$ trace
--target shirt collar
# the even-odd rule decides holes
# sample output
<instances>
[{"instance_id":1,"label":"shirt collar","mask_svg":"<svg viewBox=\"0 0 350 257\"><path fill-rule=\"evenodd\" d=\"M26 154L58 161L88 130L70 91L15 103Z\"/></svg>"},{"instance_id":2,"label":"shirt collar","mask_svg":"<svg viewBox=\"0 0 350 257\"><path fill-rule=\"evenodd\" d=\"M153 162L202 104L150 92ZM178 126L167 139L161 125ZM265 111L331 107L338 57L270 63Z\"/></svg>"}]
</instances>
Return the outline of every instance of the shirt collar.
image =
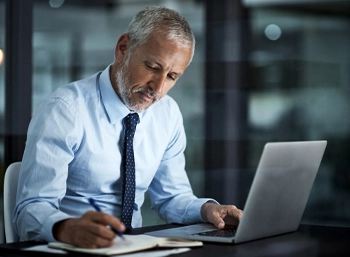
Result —
<instances>
[{"instance_id":1,"label":"shirt collar","mask_svg":"<svg viewBox=\"0 0 350 257\"><path fill-rule=\"evenodd\" d=\"M101 93L103 103L111 124L114 124L118 122L122 122L123 118L131 112L125 105L121 100L114 90L111 81L110 76L110 72L111 64L105 70L101 72L100 76L97 78L99 86ZM140 122L145 112L141 112L143 113L139 113Z\"/></svg>"}]
</instances>

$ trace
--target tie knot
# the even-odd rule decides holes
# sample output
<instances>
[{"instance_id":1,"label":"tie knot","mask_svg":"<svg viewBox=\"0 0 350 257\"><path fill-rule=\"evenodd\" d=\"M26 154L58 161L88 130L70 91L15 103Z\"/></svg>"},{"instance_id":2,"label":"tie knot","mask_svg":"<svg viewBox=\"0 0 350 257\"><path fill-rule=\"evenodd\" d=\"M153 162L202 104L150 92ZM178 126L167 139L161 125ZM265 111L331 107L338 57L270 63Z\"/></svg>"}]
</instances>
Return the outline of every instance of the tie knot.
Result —
<instances>
[{"instance_id":1,"label":"tie knot","mask_svg":"<svg viewBox=\"0 0 350 257\"><path fill-rule=\"evenodd\" d=\"M136 125L137 125L139 121L139 117L137 113L131 113L127 115L124 119L124 123L126 130L128 130L135 131L136 129Z\"/></svg>"}]
</instances>

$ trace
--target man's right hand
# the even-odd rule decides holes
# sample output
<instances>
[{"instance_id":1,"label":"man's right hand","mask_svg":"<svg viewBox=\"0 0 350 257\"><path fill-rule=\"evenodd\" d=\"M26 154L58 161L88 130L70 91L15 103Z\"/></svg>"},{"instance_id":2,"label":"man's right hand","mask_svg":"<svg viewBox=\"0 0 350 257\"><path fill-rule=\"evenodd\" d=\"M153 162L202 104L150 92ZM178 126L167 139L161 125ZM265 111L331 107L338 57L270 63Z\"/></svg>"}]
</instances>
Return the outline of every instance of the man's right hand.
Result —
<instances>
[{"instance_id":1,"label":"man's right hand","mask_svg":"<svg viewBox=\"0 0 350 257\"><path fill-rule=\"evenodd\" d=\"M56 239L61 242L67 243L78 247L91 248L95 248L106 247L111 246L116 235L112 230L107 227L108 225L118 231L123 232L125 229L125 227L118 218L105 213L98 212L92 211L87 211L82 217L78 218L72 218L65 220L59 222L55 224L53 230L53 234Z\"/></svg>"}]
</instances>

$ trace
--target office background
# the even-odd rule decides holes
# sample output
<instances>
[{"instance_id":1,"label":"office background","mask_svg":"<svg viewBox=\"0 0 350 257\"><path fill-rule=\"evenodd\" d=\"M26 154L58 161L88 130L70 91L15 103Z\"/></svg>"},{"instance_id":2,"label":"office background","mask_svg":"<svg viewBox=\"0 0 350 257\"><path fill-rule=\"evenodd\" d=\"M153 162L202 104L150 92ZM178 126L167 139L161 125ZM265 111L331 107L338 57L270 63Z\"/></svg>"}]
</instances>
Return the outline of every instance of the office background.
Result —
<instances>
[{"instance_id":1,"label":"office background","mask_svg":"<svg viewBox=\"0 0 350 257\"><path fill-rule=\"evenodd\" d=\"M56 88L69 82L94 74L113 62L113 54L116 42L134 15L145 6L160 5L175 9L188 20L196 36L196 52L192 63L177 84L169 93L178 103L183 114L188 143L186 154L187 171L195 194L200 197L213 197L223 204L234 204L243 208L264 144L269 141L328 140L328 145L303 217L302 223L344 226L350 226L350 10L350 0L160 0L0 0L0 160L1 202L3 197L2 181L6 168L11 162L20 161L23 153L27 128L32 114L43 99ZM148 197L142 209L145 226L163 223L150 208Z\"/></svg>"}]
</instances>

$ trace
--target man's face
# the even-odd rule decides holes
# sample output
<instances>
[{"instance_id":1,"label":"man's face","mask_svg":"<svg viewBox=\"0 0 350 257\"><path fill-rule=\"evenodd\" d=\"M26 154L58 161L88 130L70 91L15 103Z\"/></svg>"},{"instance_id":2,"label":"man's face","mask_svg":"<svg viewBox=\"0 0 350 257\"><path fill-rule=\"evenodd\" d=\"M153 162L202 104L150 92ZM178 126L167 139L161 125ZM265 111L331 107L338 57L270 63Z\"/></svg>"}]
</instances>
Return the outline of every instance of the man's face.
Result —
<instances>
[{"instance_id":1,"label":"man's face","mask_svg":"<svg viewBox=\"0 0 350 257\"><path fill-rule=\"evenodd\" d=\"M166 40L162 37L156 37L154 33L145 44L135 49L132 56L128 55L115 74L115 80L117 93L126 106L132 111L141 112L145 110L154 103L163 97L175 84L178 79L184 72L190 62L191 52L191 48L185 48L181 45L177 44L173 41Z\"/></svg>"}]
</instances>

